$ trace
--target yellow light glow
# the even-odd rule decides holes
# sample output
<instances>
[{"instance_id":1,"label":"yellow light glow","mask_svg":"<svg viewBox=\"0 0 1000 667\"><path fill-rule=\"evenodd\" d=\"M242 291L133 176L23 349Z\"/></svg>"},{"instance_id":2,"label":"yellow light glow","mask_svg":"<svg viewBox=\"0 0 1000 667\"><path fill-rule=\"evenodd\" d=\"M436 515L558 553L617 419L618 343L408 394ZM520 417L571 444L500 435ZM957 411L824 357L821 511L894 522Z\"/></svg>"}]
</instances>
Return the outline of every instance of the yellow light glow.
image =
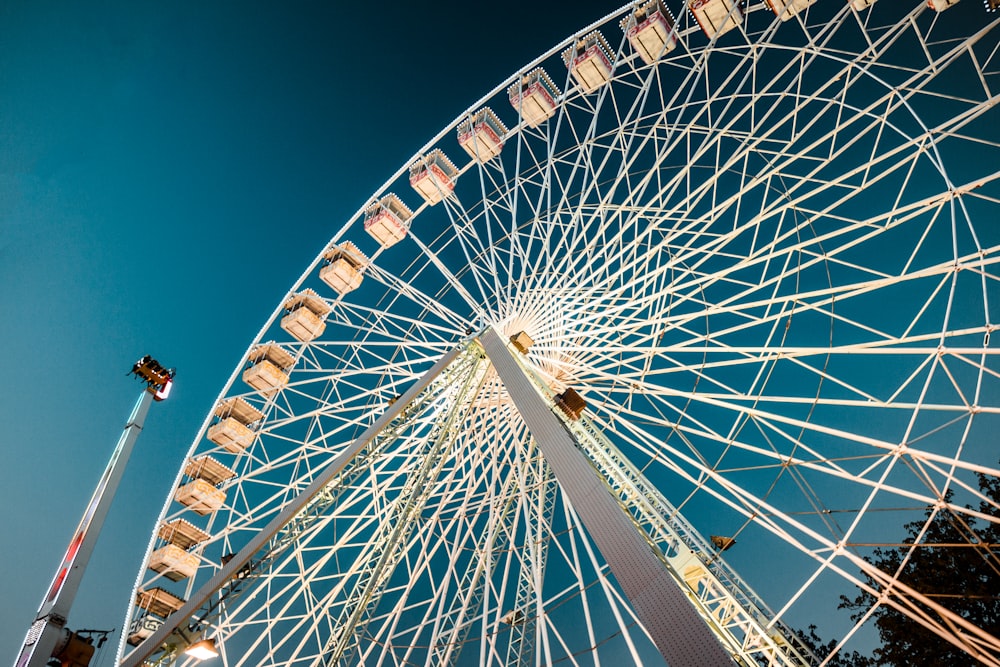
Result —
<instances>
[{"instance_id":1,"label":"yellow light glow","mask_svg":"<svg viewBox=\"0 0 1000 667\"><path fill-rule=\"evenodd\" d=\"M184 652L187 655L191 656L200 661L216 657L219 655L213 640L209 639L203 639L189 646Z\"/></svg>"}]
</instances>

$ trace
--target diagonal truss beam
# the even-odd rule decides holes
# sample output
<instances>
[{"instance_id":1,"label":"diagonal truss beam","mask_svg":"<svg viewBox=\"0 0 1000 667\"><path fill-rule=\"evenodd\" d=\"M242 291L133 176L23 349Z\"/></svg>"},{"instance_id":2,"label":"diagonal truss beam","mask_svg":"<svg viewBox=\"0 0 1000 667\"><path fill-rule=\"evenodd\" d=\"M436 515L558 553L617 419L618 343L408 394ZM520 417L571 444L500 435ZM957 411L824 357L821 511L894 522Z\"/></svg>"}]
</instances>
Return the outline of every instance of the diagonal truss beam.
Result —
<instances>
[{"instance_id":1,"label":"diagonal truss beam","mask_svg":"<svg viewBox=\"0 0 1000 667\"><path fill-rule=\"evenodd\" d=\"M516 408L531 432L556 478L660 652L671 667L732 667L735 662L680 589L645 536L637 530L631 518L612 495L606 483L579 449L574 438L538 393L498 333L493 328L486 328L478 339L505 386Z\"/></svg>"},{"instance_id":2,"label":"diagonal truss beam","mask_svg":"<svg viewBox=\"0 0 1000 667\"><path fill-rule=\"evenodd\" d=\"M391 440L398 427L412 419L415 407L463 377L466 385L483 376L483 360L494 367L544 459L658 649L672 667L755 665L762 659L773 665L804 665L810 662L773 636L767 619L732 588L730 578L712 575L710 560L696 554L696 546L704 541L685 526L678 528L677 521L683 521L664 499L651 491L639 472L628 468L618 451L595 430L559 418L538 379L515 357L499 334L490 328L446 354L363 433L321 471L318 477L275 518L121 663L122 667L135 667L153 655L169 660L185 641L185 633L210 627L220 602L239 596L243 587L232 583L257 576L254 571L291 545L313 520L339 499L336 489L354 469L367 470L367 460ZM695 582L687 567L695 561L706 563ZM368 605L359 599L350 608L351 615L363 615ZM342 626L353 637L357 620ZM664 540L674 545L664 551Z\"/></svg>"},{"instance_id":3,"label":"diagonal truss beam","mask_svg":"<svg viewBox=\"0 0 1000 667\"><path fill-rule=\"evenodd\" d=\"M122 660L119 667L139 667L148 658L167 644L174 635L191 621L219 590L238 577L240 571L288 525L307 509L342 472L360 452L393 423L435 380L467 347L463 345L456 348L446 354L426 373L420 378L387 410L374 421L368 429L322 470L308 487L297 496L264 528L208 581L198 589L178 611L170 615L159 628Z\"/></svg>"}]
</instances>

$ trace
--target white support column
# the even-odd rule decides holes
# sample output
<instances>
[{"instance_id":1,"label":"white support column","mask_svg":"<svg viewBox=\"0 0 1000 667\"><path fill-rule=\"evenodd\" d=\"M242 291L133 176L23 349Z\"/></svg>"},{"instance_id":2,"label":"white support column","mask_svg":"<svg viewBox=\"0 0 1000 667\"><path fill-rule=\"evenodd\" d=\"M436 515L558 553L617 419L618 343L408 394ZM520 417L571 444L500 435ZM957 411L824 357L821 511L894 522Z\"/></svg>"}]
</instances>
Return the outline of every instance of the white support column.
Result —
<instances>
[{"instance_id":1,"label":"white support column","mask_svg":"<svg viewBox=\"0 0 1000 667\"><path fill-rule=\"evenodd\" d=\"M732 667L735 663L680 589L646 538L642 535L577 445L574 438L538 393L498 333L490 327L479 336L479 341L507 389L515 406L539 445L557 480L658 648L671 667Z\"/></svg>"},{"instance_id":2,"label":"white support column","mask_svg":"<svg viewBox=\"0 0 1000 667\"><path fill-rule=\"evenodd\" d=\"M15 667L39 667L47 665L65 631L66 620L101 531L102 526L119 485L129 458L154 398L154 393L144 389L136 403L115 449L87 507L47 594L25 639Z\"/></svg>"}]
</instances>

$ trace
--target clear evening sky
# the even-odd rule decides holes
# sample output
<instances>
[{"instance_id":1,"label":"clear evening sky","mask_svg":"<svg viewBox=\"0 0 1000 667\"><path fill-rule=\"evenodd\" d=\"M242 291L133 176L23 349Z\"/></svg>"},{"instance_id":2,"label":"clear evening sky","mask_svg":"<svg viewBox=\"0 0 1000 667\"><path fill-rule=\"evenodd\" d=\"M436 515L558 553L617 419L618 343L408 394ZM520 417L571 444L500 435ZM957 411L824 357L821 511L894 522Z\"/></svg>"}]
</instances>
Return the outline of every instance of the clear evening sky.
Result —
<instances>
[{"instance_id":1,"label":"clear evening sky","mask_svg":"<svg viewBox=\"0 0 1000 667\"><path fill-rule=\"evenodd\" d=\"M509 75L566 36L615 10L620 2L523 0L488 3L446 0L430 3L254 2L0 0L0 351L0 448L5 458L0 473L0 661L12 661L141 387L125 373L145 353L179 370L171 399L153 407L68 625L118 631L151 530L185 453L247 346L306 265L380 185L443 127ZM963 0L955 9L972 21L985 20L980 0ZM110 664L117 633L101 656Z\"/></svg>"}]
</instances>

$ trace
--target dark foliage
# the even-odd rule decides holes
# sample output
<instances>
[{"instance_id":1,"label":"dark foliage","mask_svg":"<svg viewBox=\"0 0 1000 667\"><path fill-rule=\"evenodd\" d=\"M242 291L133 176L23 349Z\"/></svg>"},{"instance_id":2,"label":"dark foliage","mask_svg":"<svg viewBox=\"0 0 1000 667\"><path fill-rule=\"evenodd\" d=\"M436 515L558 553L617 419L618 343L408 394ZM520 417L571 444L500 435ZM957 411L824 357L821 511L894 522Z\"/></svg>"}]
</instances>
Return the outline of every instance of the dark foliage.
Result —
<instances>
[{"instance_id":1,"label":"dark foliage","mask_svg":"<svg viewBox=\"0 0 1000 667\"><path fill-rule=\"evenodd\" d=\"M810 625L808 634L801 631L796 632L800 639L812 652L817 659L813 665L817 665L832 652L836 645L836 641L824 642L816 633L816 625ZM876 663L870 659L855 652L849 654L838 653L827 662L827 667L875 667Z\"/></svg>"},{"instance_id":2,"label":"dark foliage","mask_svg":"<svg viewBox=\"0 0 1000 667\"><path fill-rule=\"evenodd\" d=\"M942 510L935 513L930 508L925 517L932 517L919 544L903 567L909 547L877 549L868 560L882 571L889 573L900 571L899 580L995 636L1000 633L1000 551L994 546L1000 543L1000 528L995 524ZM931 667L973 665L977 662L966 653L890 606L882 604L872 616L882 644L870 659L850 655L847 662L830 662L835 666L855 665L859 667ZM842 597L840 607L852 610L854 620L860 618L876 600L871 594L863 593L852 599ZM995 500L1000 499L1000 479L980 476L979 486L986 496ZM913 544L927 521L916 521L905 525L908 535L903 544ZM834 642L825 645L811 632L817 646L817 655L827 655ZM999 512L984 501L977 509L984 514L1000 516ZM877 583L868 577L868 584L879 591Z\"/></svg>"}]
</instances>

